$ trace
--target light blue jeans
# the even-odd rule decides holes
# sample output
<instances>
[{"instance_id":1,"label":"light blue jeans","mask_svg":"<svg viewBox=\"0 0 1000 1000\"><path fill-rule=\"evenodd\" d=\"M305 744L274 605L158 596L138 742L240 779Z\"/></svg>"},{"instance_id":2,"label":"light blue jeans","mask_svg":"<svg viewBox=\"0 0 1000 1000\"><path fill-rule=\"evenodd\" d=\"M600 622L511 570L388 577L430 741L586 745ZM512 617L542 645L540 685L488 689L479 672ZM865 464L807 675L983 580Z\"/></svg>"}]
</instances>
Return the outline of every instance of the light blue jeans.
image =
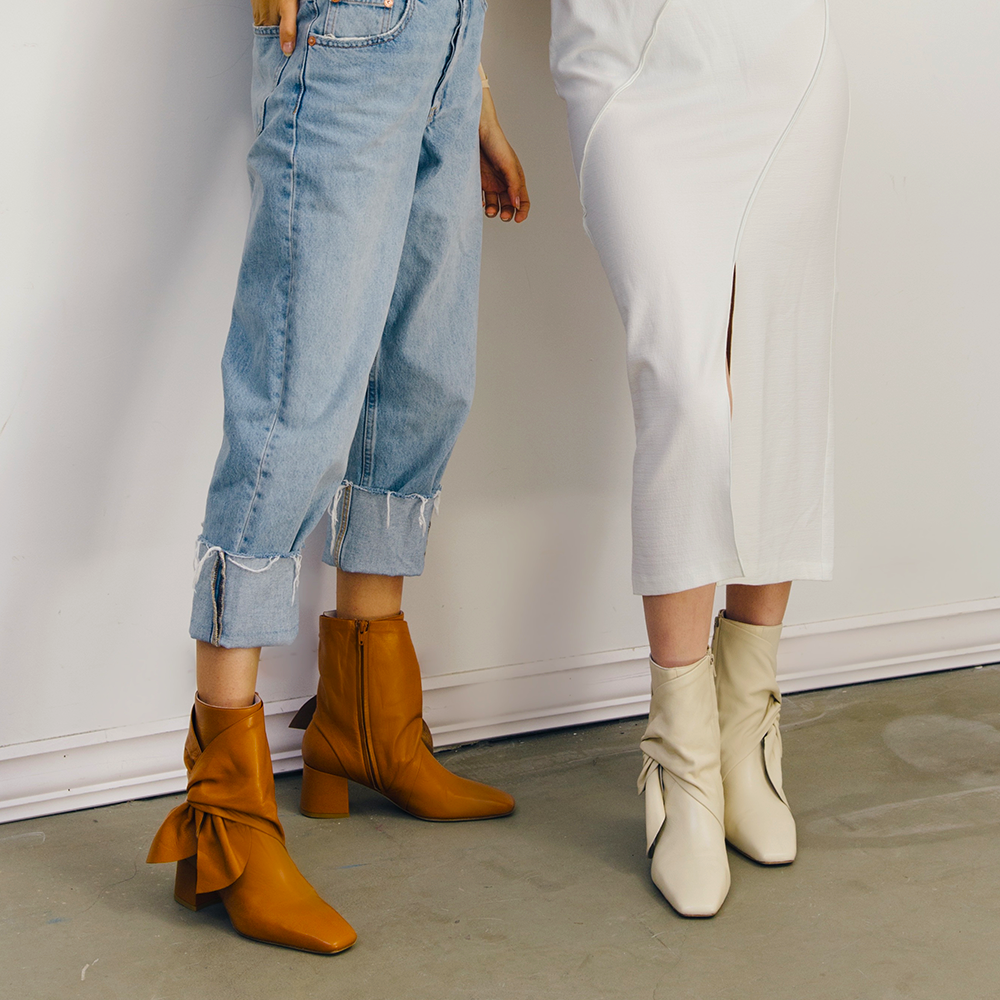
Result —
<instances>
[{"instance_id":1,"label":"light blue jeans","mask_svg":"<svg viewBox=\"0 0 1000 1000\"><path fill-rule=\"evenodd\" d=\"M203 533L199 540L191 630L193 638L232 648L290 643L298 631L297 582L303 542L326 511L331 522L324 560L347 571L409 576L422 572L427 535L444 468L469 409L473 391L481 226L478 136L481 90L477 70L485 4L478 0L301 0L296 51L288 59L281 53L277 27L254 28L252 103L257 135L248 157L253 204L222 368L225 398L224 439L209 490Z\"/></svg>"}]
</instances>

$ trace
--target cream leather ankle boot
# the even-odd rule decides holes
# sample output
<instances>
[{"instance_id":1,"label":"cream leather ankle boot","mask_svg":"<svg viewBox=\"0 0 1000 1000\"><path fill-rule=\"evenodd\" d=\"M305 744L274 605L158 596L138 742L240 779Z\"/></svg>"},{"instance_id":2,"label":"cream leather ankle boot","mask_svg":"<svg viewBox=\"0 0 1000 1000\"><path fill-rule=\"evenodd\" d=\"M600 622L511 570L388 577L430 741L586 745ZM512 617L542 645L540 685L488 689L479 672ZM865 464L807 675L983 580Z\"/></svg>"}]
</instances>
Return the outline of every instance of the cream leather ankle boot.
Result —
<instances>
[{"instance_id":1,"label":"cream leather ankle boot","mask_svg":"<svg viewBox=\"0 0 1000 1000\"><path fill-rule=\"evenodd\" d=\"M726 618L722 612L717 619L713 642L720 723L722 772L725 801L725 830L728 841L743 854L764 865L791 864L797 851L795 823L782 788L781 757L782 753L779 719L781 697L776 681L776 658L781 626L754 626Z\"/></svg>"},{"instance_id":2,"label":"cream leather ankle boot","mask_svg":"<svg viewBox=\"0 0 1000 1000\"><path fill-rule=\"evenodd\" d=\"M645 755L638 788L645 795L647 855L652 857L651 872L653 881L672 907L681 915L692 917L712 917L721 906L731 886L723 822L724 807L720 763L719 723L711 652L689 667L663 668L650 659L652 686L649 723L640 745Z\"/></svg>"}]
</instances>

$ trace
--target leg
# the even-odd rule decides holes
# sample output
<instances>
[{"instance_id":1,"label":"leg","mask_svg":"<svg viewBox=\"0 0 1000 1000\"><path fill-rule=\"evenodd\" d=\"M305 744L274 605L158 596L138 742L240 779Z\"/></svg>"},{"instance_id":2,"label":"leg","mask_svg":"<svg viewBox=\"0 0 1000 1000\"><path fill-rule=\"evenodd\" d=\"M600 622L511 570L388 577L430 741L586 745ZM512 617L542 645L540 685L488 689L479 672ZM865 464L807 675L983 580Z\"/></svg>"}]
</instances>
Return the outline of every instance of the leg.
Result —
<instances>
[{"instance_id":1,"label":"leg","mask_svg":"<svg viewBox=\"0 0 1000 1000\"><path fill-rule=\"evenodd\" d=\"M704 656L707 649L710 635L715 588L714 583L678 593L643 597L643 602L652 660L661 667L671 668L689 665Z\"/></svg>"},{"instance_id":2,"label":"leg","mask_svg":"<svg viewBox=\"0 0 1000 1000\"><path fill-rule=\"evenodd\" d=\"M362 573L351 573L338 569L336 578L337 616L346 619L375 619L391 617L400 614L403 583L403 576L390 576Z\"/></svg>"},{"instance_id":3,"label":"leg","mask_svg":"<svg viewBox=\"0 0 1000 1000\"><path fill-rule=\"evenodd\" d=\"M220 898L240 933L278 944L329 954L350 946L356 937L345 921L316 894L289 859L277 813L262 704L252 696L260 646L291 642L296 633L298 568L302 543L334 496L346 468L351 442L393 297L428 113L455 44L456 8L399 0L394 5L339 7L302 4L299 9L299 44L290 59L280 52L277 27L255 28L253 100L257 136L248 158L253 195L251 217L223 365L225 400L224 444L210 485L190 632L198 641L198 683L204 698L196 699L185 757L189 777L187 801L170 815L153 841L150 862L178 862L176 898L194 909Z\"/></svg>"},{"instance_id":4,"label":"leg","mask_svg":"<svg viewBox=\"0 0 1000 1000\"><path fill-rule=\"evenodd\" d=\"M790 594L791 581L779 583L755 586L732 584L726 588L726 617L735 621L758 626L776 626L782 623Z\"/></svg>"},{"instance_id":5,"label":"leg","mask_svg":"<svg viewBox=\"0 0 1000 1000\"><path fill-rule=\"evenodd\" d=\"M256 680L261 648L241 649L225 649L198 640L196 644L197 683L198 696L207 704L221 708L237 708L253 705L256 689Z\"/></svg>"},{"instance_id":6,"label":"leg","mask_svg":"<svg viewBox=\"0 0 1000 1000\"><path fill-rule=\"evenodd\" d=\"M456 37L455 54L441 82L423 139L406 238L392 301L351 452L346 479L331 518L331 536L325 559L338 567L337 616L324 615L320 621L319 686L314 710L305 706L295 724L309 724L303 739L304 774L301 807L306 816L322 817L346 813L348 778L377 789L410 814L432 820L484 819L510 814L514 800L502 791L452 775L432 756L423 720L420 669L400 607L402 577L421 573L428 534L443 471L471 403L474 378L476 313L481 231L480 185L476 152L481 96L478 68L482 5L462 5L469 17Z\"/></svg>"}]
</instances>

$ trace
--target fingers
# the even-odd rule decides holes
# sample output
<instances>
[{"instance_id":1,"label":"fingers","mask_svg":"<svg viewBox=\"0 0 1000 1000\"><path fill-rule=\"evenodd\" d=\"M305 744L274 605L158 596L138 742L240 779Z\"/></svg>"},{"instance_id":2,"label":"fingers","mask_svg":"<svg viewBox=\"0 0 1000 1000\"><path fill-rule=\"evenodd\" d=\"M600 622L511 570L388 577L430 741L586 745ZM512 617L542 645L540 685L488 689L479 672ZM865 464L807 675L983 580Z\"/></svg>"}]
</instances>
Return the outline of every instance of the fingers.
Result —
<instances>
[{"instance_id":1,"label":"fingers","mask_svg":"<svg viewBox=\"0 0 1000 1000\"><path fill-rule=\"evenodd\" d=\"M498 154L488 158L484 149L481 158L482 188L482 201L485 215L489 218L499 217L501 221L507 222L513 220L518 223L523 221L529 216L530 204L522 168L512 149L504 142L504 149Z\"/></svg>"},{"instance_id":2,"label":"fingers","mask_svg":"<svg viewBox=\"0 0 1000 1000\"><path fill-rule=\"evenodd\" d=\"M522 183L520 190L517 195L513 200L516 210L513 216L515 223L522 223L528 216L530 208L530 200L528 197L526 189Z\"/></svg>"},{"instance_id":3,"label":"fingers","mask_svg":"<svg viewBox=\"0 0 1000 1000\"><path fill-rule=\"evenodd\" d=\"M499 164L499 172L505 189L500 196L501 204L500 217L502 221L511 221L520 222L527 218L530 202L527 192L523 169L514 150L505 142L506 148Z\"/></svg>"},{"instance_id":4,"label":"fingers","mask_svg":"<svg viewBox=\"0 0 1000 1000\"><path fill-rule=\"evenodd\" d=\"M485 187L482 192L482 202L485 214L487 218L499 217L501 221L508 222L514 217L519 208L512 200L508 191L496 191Z\"/></svg>"},{"instance_id":5,"label":"fingers","mask_svg":"<svg viewBox=\"0 0 1000 1000\"><path fill-rule=\"evenodd\" d=\"M296 42L296 23L298 8L298 0L280 0L278 5L280 21L280 29L279 34L282 52L288 57L293 53Z\"/></svg>"},{"instance_id":6,"label":"fingers","mask_svg":"<svg viewBox=\"0 0 1000 1000\"><path fill-rule=\"evenodd\" d=\"M527 192L523 172L515 158L515 170L511 171L514 175L513 179L507 180L507 189L500 194L500 219L505 222L513 220L517 223L523 222L527 218L530 208L530 200Z\"/></svg>"},{"instance_id":7,"label":"fingers","mask_svg":"<svg viewBox=\"0 0 1000 1000\"><path fill-rule=\"evenodd\" d=\"M530 208L530 201L526 187L524 172L515 153L511 150L512 161L511 168L507 171L508 197L509 201L513 208L510 216L517 223L523 222L527 218Z\"/></svg>"},{"instance_id":8,"label":"fingers","mask_svg":"<svg viewBox=\"0 0 1000 1000\"><path fill-rule=\"evenodd\" d=\"M505 191L498 194L500 207L499 214L501 221L506 222L510 221L514 216L516 209L511 200L509 192Z\"/></svg>"},{"instance_id":9,"label":"fingers","mask_svg":"<svg viewBox=\"0 0 1000 1000\"><path fill-rule=\"evenodd\" d=\"M499 193L484 190L482 202L485 215L489 218L499 217L501 221L506 222L513 220L517 223L523 222L528 216L530 208L530 202L525 189L522 187L518 189L512 188Z\"/></svg>"}]
</instances>

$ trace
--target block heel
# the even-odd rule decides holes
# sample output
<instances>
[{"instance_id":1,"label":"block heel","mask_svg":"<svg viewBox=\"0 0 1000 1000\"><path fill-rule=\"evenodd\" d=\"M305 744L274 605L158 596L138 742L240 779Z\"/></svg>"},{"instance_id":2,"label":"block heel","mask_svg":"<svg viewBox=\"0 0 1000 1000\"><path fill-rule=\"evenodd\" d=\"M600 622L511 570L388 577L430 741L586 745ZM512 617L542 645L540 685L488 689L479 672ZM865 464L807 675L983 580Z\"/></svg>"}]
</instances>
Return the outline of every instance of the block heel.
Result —
<instances>
[{"instance_id":1,"label":"block heel","mask_svg":"<svg viewBox=\"0 0 1000 1000\"><path fill-rule=\"evenodd\" d=\"M343 818L349 816L348 780L344 777L317 770L304 763L300 805L301 814L311 818Z\"/></svg>"},{"instance_id":2,"label":"block heel","mask_svg":"<svg viewBox=\"0 0 1000 1000\"><path fill-rule=\"evenodd\" d=\"M319 617L319 684L316 697L305 704L293 720L295 727L306 726L301 746L304 761L301 812L309 817L332 817L348 815L346 778L379 792L409 814L429 821L456 821L486 819L510 814L516 808L512 797L501 790L452 774L433 755L433 741L423 718L420 668L403 614L373 620L340 618L333 611Z\"/></svg>"},{"instance_id":3,"label":"block heel","mask_svg":"<svg viewBox=\"0 0 1000 1000\"><path fill-rule=\"evenodd\" d=\"M176 867L174 898L181 905L192 911L196 912L208 906L221 902L220 892L214 892L198 894L196 890L197 878L197 870L196 859L192 857L178 861Z\"/></svg>"}]
</instances>

